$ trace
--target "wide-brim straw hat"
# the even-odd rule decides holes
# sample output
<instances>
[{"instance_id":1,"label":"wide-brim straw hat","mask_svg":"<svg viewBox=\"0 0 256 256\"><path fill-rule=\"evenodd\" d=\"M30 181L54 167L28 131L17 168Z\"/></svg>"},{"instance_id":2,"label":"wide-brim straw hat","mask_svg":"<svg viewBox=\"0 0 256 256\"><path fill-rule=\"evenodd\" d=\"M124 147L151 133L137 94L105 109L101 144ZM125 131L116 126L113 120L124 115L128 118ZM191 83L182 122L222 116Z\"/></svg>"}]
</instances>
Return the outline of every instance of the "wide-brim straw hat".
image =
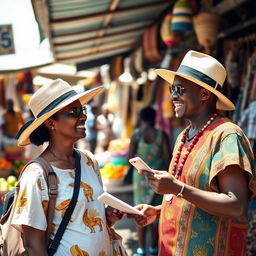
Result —
<instances>
[{"instance_id":1,"label":"wide-brim straw hat","mask_svg":"<svg viewBox=\"0 0 256 256\"><path fill-rule=\"evenodd\" d=\"M29 137L32 132L37 128L46 120L54 114L63 108L67 106L78 99L82 105L83 105L90 101L93 97L97 95L103 91L104 87L102 86L91 89L81 93L76 92L69 84L61 79L56 79L51 83L47 85L43 86L34 93L29 102L29 106L35 118L27 122L20 130L17 135L18 143L19 146L23 146L27 145L31 143Z\"/></svg>"},{"instance_id":2,"label":"wide-brim straw hat","mask_svg":"<svg viewBox=\"0 0 256 256\"><path fill-rule=\"evenodd\" d=\"M177 71L172 71L164 69L156 69L155 72L172 86L174 81L175 76L179 76L191 81L200 86L205 88L214 94L218 97L216 104L216 108L220 110L228 110L230 111L235 109L234 105L221 91L227 74L225 69L223 65L213 57L203 53L191 50L187 52L187 53L183 59Z\"/></svg>"}]
</instances>

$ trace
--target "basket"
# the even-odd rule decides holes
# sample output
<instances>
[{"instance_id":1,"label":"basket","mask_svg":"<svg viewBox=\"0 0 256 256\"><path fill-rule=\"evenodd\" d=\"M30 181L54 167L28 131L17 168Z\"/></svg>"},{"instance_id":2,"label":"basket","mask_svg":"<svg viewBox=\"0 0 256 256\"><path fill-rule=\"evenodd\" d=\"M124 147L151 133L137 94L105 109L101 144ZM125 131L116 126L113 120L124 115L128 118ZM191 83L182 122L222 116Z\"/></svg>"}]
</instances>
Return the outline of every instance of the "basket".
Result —
<instances>
[{"instance_id":1,"label":"basket","mask_svg":"<svg viewBox=\"0 0 256 256\"><path fill-rule=\"evenodd\" d=\"M199 44L203 46L205 49L209 49L215 45L217 41L217 37L219 28L220 19L219 15L212 13L205 13L203 12L193 17L193 22L194 28Z\"/></svg>"},{"instance_id":2,"label":"basket","mask_svg":"<svg viewBox=\"0 0 256 256\"><path fill-rule=\"evenodd\" d=\"M180 41L181 41L181 37L179 33L177 32L171 31L171 28L172 14L170 11L165 17L161 25L161 28L160 33L162 41L169 47L171 47L179 45Z\"/></svg>"},{"instance_id":3,"label":"basket","mask_svg":"<svg viewBox=\"0 0 256 256\"><path fill-rule=\"evenodd\" d=\"M110 179L102 178L103 184L104 186L109 187L118 186L123 184L124 178L123 176L122 178L118 179Z\"/></svg>"}]
</instances>

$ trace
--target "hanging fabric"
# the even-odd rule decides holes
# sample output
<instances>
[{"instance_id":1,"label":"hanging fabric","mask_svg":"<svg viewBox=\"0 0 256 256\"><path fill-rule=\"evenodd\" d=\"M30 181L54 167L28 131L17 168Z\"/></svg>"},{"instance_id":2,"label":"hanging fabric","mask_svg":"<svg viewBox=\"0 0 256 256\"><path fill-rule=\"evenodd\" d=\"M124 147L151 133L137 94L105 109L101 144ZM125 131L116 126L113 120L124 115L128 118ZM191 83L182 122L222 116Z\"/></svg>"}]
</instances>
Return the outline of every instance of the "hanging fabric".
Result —
<instances>
[{"instance_id":1,"label":"hanging fabric","mask_svg":"<svg viewBox=\"0 0 256 256\"><path fill-rule=\"evenodd\" d=\"M143 35L143 45L144 53L146 58L149 62L154 63L159 61L163 58L162 57L159 52L158 47L158 25L154 25L145 31Z\"/></svg>"},{"instance_id":2,"label":"hanging fabric","mask_svg":"<svg viewBox=\"0 0 256 256\"><path fill-rule=\"evenodd\" d=\"M109 72L110 72L110 77L112 81L116 80L124 71L124 57L122 56L118 56L116 57L111 60Z\"/></svg>"},{"instance_id":3,"label":"hanging fabric","mask_svg":"<svg viewBox=\"0 0 256 256\"><path fill-rule=\"evenodd\" d=\"M1 107L5 108L6 106L5 90L5 84L4 77L2 76L0 76L0 107Z\"/></svg>"}]
</instances>

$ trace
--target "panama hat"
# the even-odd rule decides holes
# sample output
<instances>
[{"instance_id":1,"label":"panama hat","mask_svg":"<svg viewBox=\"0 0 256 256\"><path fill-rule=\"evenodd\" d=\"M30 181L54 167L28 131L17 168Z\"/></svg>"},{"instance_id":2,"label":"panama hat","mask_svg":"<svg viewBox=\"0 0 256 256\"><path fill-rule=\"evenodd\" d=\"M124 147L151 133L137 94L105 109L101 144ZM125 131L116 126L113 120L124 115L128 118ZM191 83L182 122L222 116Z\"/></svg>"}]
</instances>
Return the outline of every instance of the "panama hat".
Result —
<instances>
[{"instance_id":1,"label":"panama hat","mask_svg":"<svg viewBox=\"0 0 256 256\"><path fill-rule=\"evenodd\" d=\"M46 120L61 109L75 101L78 100L82 103L80 104L83 105L90 101L93 97L102 92L104 88L103 86L98 87L85 91L87 92L78 93L66 82L61 79L56 79L51 83L47 85L43 86L34 93L30 100L28 104L35 118L29 121L21 128L16 137L18 140L18 145L23 146L27 145L31 143L29 137L32 132L37 128Z\"/></svg>"},{"instance_id":2,"label":"panama hat","mask_svg":"<svg viewBox=\"0 0 256 256\"><path fill-rule=\"evenodd\" d=\"M222 87L226 77L226 71L222 64L212 57L203 53L190 50L184 57L177 71L172 71L164 69L156 69L155 72L172 86L175 76L177 75L191 81L200 86L205 88L217 96L218 98L216 105L216 108L220 110L234 110L235 108L234 104L225 96L221 92Z\"/></svg>"}]
</instances>

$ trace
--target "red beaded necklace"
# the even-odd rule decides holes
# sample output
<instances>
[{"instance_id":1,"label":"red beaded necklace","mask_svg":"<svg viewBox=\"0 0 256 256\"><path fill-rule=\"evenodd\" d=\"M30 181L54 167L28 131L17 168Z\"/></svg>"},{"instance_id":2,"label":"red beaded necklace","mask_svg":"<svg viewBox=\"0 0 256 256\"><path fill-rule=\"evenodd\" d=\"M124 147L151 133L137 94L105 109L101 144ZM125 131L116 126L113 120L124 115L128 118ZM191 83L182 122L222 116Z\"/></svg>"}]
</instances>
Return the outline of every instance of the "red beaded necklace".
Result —
<instances>
[{"instance_id":1,"label":"red beaded necklace","mask_svg":"<svg viewBox=\"0 0 256 256\"><path fill-rule=\"evenodd\" d=\"M195 136L192 141L187 148L187 151L183 158L182 157L181 162L178 168L177 168L181 154L183 148L185 144L187 135L189 130L191 126L188 127L184 132L182 137L180 147L179 145L178 151L175 157L174 164L172 170L172 175L173 175L178 179L182 173L183 167L188 157L188 156L202 135L204 131L214 120L218 115L216 112L210 119L210 120L206 122L206 123L202 128Z\"/></svg>"}]
</instances>

